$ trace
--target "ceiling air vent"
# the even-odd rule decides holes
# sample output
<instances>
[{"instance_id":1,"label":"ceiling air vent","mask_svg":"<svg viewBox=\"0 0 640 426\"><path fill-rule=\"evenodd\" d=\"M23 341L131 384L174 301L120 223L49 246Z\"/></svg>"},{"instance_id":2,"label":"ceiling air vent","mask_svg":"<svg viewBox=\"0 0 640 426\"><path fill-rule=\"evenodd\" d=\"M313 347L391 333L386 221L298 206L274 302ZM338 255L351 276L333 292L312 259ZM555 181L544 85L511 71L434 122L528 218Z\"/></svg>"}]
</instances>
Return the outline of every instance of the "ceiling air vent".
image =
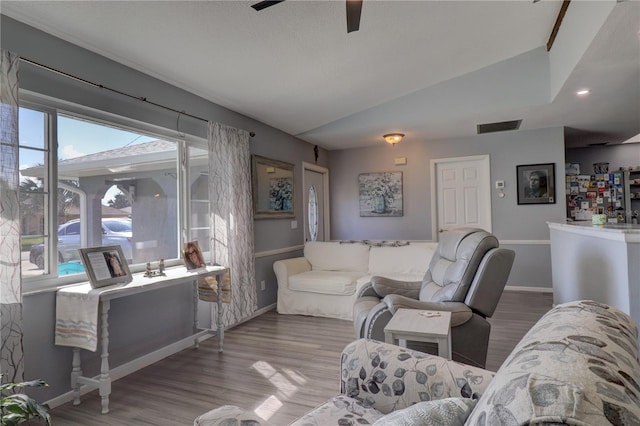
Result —
<instances>
[{"instance_id":1,"label":"ceiling air vent","mask_svg":"<svg viewBox=\"0 0 640 426\"><path fill-rule=\"evenodd\" d=\"M491 133L495 132L516 130L519 129L522 120L514 120L512 121L508 121L492 123L478 124L477 127L477 134Z\"/></svg>"}]
</instances>

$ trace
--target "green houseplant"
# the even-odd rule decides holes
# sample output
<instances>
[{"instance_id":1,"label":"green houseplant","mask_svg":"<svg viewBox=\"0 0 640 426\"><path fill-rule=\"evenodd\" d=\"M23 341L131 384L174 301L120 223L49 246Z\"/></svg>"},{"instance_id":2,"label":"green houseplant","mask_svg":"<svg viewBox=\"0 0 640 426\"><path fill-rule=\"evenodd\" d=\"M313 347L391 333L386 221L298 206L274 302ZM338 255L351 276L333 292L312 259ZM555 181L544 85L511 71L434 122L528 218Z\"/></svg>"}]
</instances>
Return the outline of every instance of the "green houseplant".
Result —
<instances>
[{"instance_id":1,"label":"green houseplant","mask_svg":"<svg viewBox=\"0 0 640 426\"><path fill-rule=\"evenodd\" d=\"M47 426L51 425L51 419L48 413L48 407L39 403L28 395L20 393L14 393L14 388L49 386L43 380L39 380L17 383L11 383L2 384L2 374L0 374L0 426L11 426L20 424L32 418L41 418Z\"/></svg>"}]
</instances>

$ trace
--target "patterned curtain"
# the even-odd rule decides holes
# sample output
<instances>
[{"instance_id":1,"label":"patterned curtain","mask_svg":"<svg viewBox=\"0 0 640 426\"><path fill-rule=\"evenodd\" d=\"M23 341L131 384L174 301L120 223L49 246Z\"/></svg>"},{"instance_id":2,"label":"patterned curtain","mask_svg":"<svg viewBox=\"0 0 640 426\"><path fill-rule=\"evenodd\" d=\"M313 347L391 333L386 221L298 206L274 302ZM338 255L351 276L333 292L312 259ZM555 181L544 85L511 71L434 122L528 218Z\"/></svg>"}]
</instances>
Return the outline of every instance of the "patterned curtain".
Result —
<instances>
[{"instance_id":1,"label":"patterned curtain","mask_svg":"<svg viewBox=\"0 0 640 426\"><path fill-rule=\"evenodd\" d=\"M249 132L210 122L208 135L209 155L210 244L212 262L229 267L231 272L231 303L223 308L223 326L232 325L252 315L257 308L257 298L255 280L253 218L251 183ZM212 328L216 328L217 306L213 304L212 315Z\"/></svg>"},{"instance_id":2,"label":"patterned curtain","mask_svg":"<svg viewBox=\"0 0 640 426\"><path fill-rule=\"evenodd\" d=\"M0 345L0 371L4 375L3 382L11 381L18 382L23 380L22 312L20 222L18 196L19 181L18 154L18 56L2 49L0 63Z\"/></svg>"}]
</instances>

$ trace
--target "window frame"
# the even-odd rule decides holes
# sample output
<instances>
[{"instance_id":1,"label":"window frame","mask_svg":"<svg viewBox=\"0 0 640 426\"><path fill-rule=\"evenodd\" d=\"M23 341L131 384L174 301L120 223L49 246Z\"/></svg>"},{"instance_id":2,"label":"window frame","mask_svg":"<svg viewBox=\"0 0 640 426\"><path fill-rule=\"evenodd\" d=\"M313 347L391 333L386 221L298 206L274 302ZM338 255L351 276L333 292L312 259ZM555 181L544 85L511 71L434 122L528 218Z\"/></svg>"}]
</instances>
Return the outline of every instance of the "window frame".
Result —
<instances>
[{"instance_id":1,"label":"window frame","mask_svg":"<svg viewBox=\"0 0 640 426\"><path fill-rule=\"evenodd\" d=\"M43 193L46 199L44 211L43 244L49 249L46 249L45 265L43 274L31 277L27 277L21 276L23 287L23 294L29 291L31 286L30 282L40 283L46 279L58 274L57 266L57 255L55 261L52 261L51 248L57 238L57 224L53 227L56 235L52 236L52 225L53 221L57 215L57 191L52 191L53 176L57 174L57 163L51 155L56 155L57 147L57 111L53 108L44 104L34 102L28 99L24 100L20 99L19 104L19 108L25 108L41 112L45 114L46 129L44 134L45 140L43 149L33 148L28 149L41 150L44 154L44 160L46 171L46 177L47 181ZM19 141L19 147L22 148L22 146ZM20 236L22 242L22 233Z\"/></svg>"},{"instance_id":2,"label":"window frame","mask_svg":"<svg viewBox=\"0 0 640 426\"><path fill-rule=\"evenodd\" d=\"M45 268L46 273L34 276L22 276L23 288L23 295L53 291L65 286L89 281L86 273L58 276L57 243L57 218L58 156L57 123L59 114L104 125L138 133L176 143L177 203L179 207L176 213L177 239L177 248L178 258L164 261L167 266L183 264L180 255L185 238L191 233L190 225L189 156L185 155L188 147L207 148L207 141L203 138L154 125L119 115L79 105L31 92L20 90L19 106L46 113L48 127L45 137L45 146L47 146L45 162L47 168L49 200L45 212L44 226L47 257ZM145 264L134 264L129 266L132 272L144 272Z\"/></svg>"}]
</instances>

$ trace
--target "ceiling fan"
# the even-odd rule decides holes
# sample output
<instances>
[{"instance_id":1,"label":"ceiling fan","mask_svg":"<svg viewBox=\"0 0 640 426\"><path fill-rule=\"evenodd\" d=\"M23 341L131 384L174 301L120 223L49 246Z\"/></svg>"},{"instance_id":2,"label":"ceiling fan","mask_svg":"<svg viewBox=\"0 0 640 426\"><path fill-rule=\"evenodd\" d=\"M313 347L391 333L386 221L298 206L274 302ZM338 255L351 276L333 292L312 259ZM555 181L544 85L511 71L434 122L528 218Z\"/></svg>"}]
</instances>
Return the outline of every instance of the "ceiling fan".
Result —
<instances>
[{"instance_id":1,"label":"ceiling fan","mask_svg":"<svg viewBox=\"0 0 640 426\"><path fill-rule=\"evenodd\" d=\"M363 0L346 0L346 10L347 32L348 33L359 30L359 28L361 13ZM284 1L285 0L262 0L250 6L257 11L263 10L268 7L275 5Z\"/></svg>"}]
</instances>

